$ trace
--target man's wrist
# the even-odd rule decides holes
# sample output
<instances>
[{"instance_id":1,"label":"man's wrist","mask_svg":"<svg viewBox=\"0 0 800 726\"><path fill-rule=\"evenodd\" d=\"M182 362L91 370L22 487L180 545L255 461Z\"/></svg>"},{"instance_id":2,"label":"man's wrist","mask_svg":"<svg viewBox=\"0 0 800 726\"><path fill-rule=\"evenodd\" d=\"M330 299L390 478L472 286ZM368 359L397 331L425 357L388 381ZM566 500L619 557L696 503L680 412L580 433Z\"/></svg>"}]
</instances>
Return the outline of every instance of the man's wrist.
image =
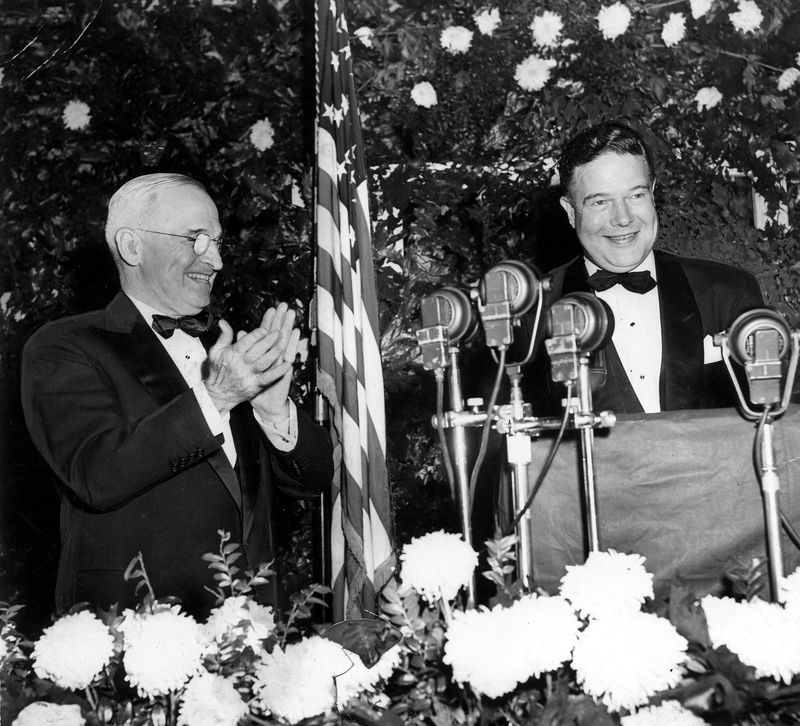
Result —
<instances>
[{"instance_id":1,"label":"man's wrist","mask_svg":"<svg viewBox=\"0 0 800 726\"><path fill-rule=\"evenodd\" d=\"M288 398L284 401L282 409L276 412L271 410L268 410L262 406L254 406L259 416L266 422L276 425L286 422L290 417L290 409L289 400Z\"/></svg>"}]
</instances>

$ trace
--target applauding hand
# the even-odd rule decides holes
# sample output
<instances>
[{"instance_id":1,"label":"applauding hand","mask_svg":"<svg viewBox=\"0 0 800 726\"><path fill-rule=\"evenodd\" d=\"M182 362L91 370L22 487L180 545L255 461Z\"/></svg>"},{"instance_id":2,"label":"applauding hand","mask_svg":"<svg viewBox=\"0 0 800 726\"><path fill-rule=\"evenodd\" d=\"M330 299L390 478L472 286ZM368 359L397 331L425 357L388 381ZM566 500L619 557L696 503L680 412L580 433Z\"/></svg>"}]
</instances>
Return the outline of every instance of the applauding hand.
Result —
<instances>
[{"instance_id":1,"label":"applauding hand","mask_svg":"<svg viewBox=\"0 0 800 726\"><path fill-rule=\"evenodd\" d=\"M293 340L290 334L283 336L280 328L266 328L262 325L249 333L240 332L237 340L233 343L233 328L225 321L220 319L221 335L209 352L209 370L204 382L210 398L220 413L224 414L241 402L253 399L274 384L291 375L293 357L289 361L285 357L287 346ZM295 338L293 344L295 351L297 343ZM291 313L291 324L295 314ZM288 393L288 382L284 401Z\"/></svg>"}]
</instances>

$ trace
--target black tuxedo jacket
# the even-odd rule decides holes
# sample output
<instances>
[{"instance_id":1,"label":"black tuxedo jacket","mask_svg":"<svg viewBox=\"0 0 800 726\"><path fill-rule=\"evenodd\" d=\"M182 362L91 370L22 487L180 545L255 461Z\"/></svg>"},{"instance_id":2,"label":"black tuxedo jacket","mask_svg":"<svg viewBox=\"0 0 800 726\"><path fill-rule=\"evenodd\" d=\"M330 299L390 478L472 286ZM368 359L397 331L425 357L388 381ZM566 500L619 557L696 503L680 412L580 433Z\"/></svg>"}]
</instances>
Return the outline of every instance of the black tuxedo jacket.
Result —
<instances>
[{"instance_id":1,"label":"black tuxedo jacket","mask_svg":"<svg viewBox=\"0 0 800 726\"><path fill-rule=\"evenodd\" d=\"M704 364L704 338L726 330L737 316L746 310L764 306L758 281L749 272L711 261L683 258L656 250L655 260L660 306L662 345L662 360L660 380L660 400L662 411L734 407L738 400L723 362ZM595 411L611 410L617 413L636 413L644 411L623 368L612 342L593 361L593 407ZM560 414L564 387L550 381L549 358L540 344L538 355L529 368L524 369L526 401L532 400L538 413ZM562 296L576 292L590 292L584 260L581 256L547 274L552 278L552 288L545 303L546 308ZM522 320L519 338L527 343L532 333L533 315ZM546 326L541 324L537 337L543 340Z\"/></svg>"},{"instance_id":2,"label":"black tuxedo jacket","mask_svg":"<svg viewBox=\"0 0 800 726\"><path fill-rule=\"evenodd\" d=\"M298 409L299 433L296 448L285 454L274 449L255 421L249 403L231 411L231 427L238 458L235 472L221 448L224 436L211 434L193 392L130 299L121 292L105 309L48 323L29 340L23 352L22 401L31 438L63 484L61 515L62 546L56 596L59 611L83 600L105 607L119 601L121 608L135 605L143 595L122 579L125 568L140 551L156 597L177 596L190 613L202 616L213 607L215 597L204 588L214 587L213 572L201 556L220 549L220 529L231 533L231 541L242 543L250 567L272 559L272 485L299 497L316 495L330 484L333 476L332 447L329 434Z\"/></svg>"}]
</instances>

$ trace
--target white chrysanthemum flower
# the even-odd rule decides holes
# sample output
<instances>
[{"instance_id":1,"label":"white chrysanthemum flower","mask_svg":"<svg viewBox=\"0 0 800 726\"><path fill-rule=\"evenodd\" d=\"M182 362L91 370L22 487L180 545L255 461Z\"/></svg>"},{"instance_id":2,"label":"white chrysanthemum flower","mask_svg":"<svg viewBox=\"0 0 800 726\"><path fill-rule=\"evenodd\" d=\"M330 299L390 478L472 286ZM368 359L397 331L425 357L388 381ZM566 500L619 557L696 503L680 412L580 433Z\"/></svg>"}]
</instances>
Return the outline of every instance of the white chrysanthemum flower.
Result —
<instances>
[{"instance_id":1,"label":"white chrysanthemum flower","mask_svg":"<svg viewBox=\"0 0 800 726\"><path fill-rule=\"evenodd\" d=\"M353 665L344 673L336 677L336 687L337 707L341 708L362 692L375 692L375 686L380 682L389 678L400 663L402 654L399 645L395 645L382 655L380 659L371 668L367 668L359 656L347 650L343 649Z\"/></svg>"},{"instance_id":2,"label":"white chrysanthemum flower","mask_svg":"<svg viewBox=\"0 0 800 726\"><path fill-rule=\"evenodd\" d=\"M656 705L641 708L635 713L621 718L621 726L705 726L706 722L684 707L677 701L669 700Z\"/></svg>"},{"instance_id":3,"label":"white chrysanthemum flower","mask_svg":"<svg viewBox=\"0 0 800 726\"><path fill-rule=\"evenodd\" d=\"M247 599L245 595L226 598L221 605L213 609L207 619L205 624L201 625L202 630L211 640L222 641L227 635L229 630L237 627L247 616L246 605Z\"/></svg>"},{"instance_id":4,"label":"white chrysanthemum flower","mask_svg":"<svg viewBox=\"0 0 800 726\"><path fill-rule=\"evenodd\" d=\"M713 0L690 0L691 11L693 19L698 19L707 14L711 7Z\"/></svg>"},{"instance_id":5,"label":"white chrysanthemum flower","mask_svg":"<svg viewBox=\"0 0 800 726\"><path fill-rule=\"evenodd\" d=\"M754 0L738 0L739 11L730 14L730 19L735 28L744 34L750 32L755 32L759 28L763 21L763 14Z\"/></svg>"},{"instance_id":6,"label":"white chrysanthemum flower","mask_svg":"<svg viewBox=\"0 0 800 726\"><path fill-rule=\"evenodd\" d=\"M275 621L273 609L269 606L262 605L250 599L247 604L247 634L245 638L245 644L255 649L261 646L262 642L268 638L275 628Z\"/></svg>"},{"instance_id":7,"label":"white chrysanthemum flower","mask_svg":"<svg viewBox=\"0 0 800 726\"><path fill-rule=\"evenodd\" d=\"M509 610L498 605L491 610L482 608L455 612L447 631L447 640L444 647L443 662L452 666L454 680L459 683L469 683L474 690L491 698L497 698L514 689L521 680L526 680L518 663L507 656L507 646L517 640Z\"/></svg>"},{"instance_id":8,"label":"white chrysanthemum flower","mask_svg":"<svg viewBox=\"0 0 800 726\"><path fill-rule=\"evenodd\" d=\"M42 679L49 679L59 686L72 690L85 689L109 663L114 651L114 638L108 627L92 613L88 611L81 611L76 613L62 617L44 631L36 643L32 655L35 673Z\"/></svg>"},{"instance_id":9,"label":"white chrysanthemum flower","mask_svg":"<svg viewBox=\"0 0 800 726\"><path fill-rule=\"evenodd\" d=\"M455 613L447 632L443 661L452 666L454 679L460 683L469 683L474 690L493 698L504 695L529 678L556 669L568 659L577 640L580 623L570 605L560 597L549 598L532 595L515 602L509 609L497 606L491 610L484 608Z\"/></svg>"},{"instance_id":10,"label":"white chrysanthemum flower","mask_svg":"<svg viewBox=\"0 0 800 726\"><path fill-rule=\"evenodd\" d=\"M728 597L718 598L707 594L701 601L708 625L709 637L714 647L725 645L745 664L755 668L757 677L769 677L789 683L794 675L800 673L800 619L795 608L785 610L781 605L759 600L748 602L738 602Z\"/></svg>"},{"instance_id":11,"label":"white chrysanthemum flower","mask_svg":"<svg viewBox=\"0 0 800 726\"><path fill-rule=\"evenodd\" d=\"M616 2L609 6L603 6L597 16L598 24L604 38L608 40L612 40L625 33L632 19L632 15L627 6L620 2Z\"/></svg>"},{"instance_id":12,"label":"white chrysanthemum flower","mask_svg":"<svg viewBox=\"0 0 800 726\"><path fill-rule=\"evenodd\" d=\"M688 642L680 635L669 621L654 614L634 612L613 616L609 615L591 622L581 634L573 652L572 667L577 675L577 682L588 695L601 700L611 711L630 710L645 703L656 692L677 686L682 677L681 665L684 661Z\"/></svg>"},{"instance_id":13,"label":"white chrysanthemum flower","mask_svg":"<svg viewBox=\"0 0 800 726\"><path fill-rule=\"evenodd\" d=\"M704 109L710 109L719 104L723 97L722 95L716 87L706 87L699 90L696 94L694 99L697 104L697 111L700 112Z\"/></svg>"},{"instance_id":14,"label":"white chrysanthemum flower","mask_svg":"<svg viewBox=\"0 0 800 726\"><path fill-rule=\"evenodd\" d=\"M783 71L778 80L777 87L779 91L785 91L794 85L800 77L800 69L792 67Z\"/></svg>"},{"instance_id":15,"label":"white chrysanthemum flower","mask_svg":"<svg viewBox=\"0 0 800 726\"><path fill-rule=\"evenodd\" d=\"M335 705L335 692L334 679L347 671L351 663L341 647L332 641L318 636L313 636L294 644L288 645L284 651L277 646L271 654L262 651L262 661L255 669L254 693L262 708L292 723L330 711Z\"/></svg>"},{"instance_id":16,"label":"white chrysanthemum flower","mask_svg":"<svg viewBox=\"0 0 800 726\"><path fill-rule=\"evenodd\" d=\"M790 575L783 578L781 585L781 593L782 601L787 610L796 609L800 614L800 566Z\"/></svg>"},{"instance_id":17,"label":"white chrysanthemum flower","mask_svg":"<svg viewBox=\"0 0 800 726\"><path fill-rule=\"evenodd\" d=\"M373 47L373 40L374 32L370 27L363 26L354 31L355 38L356 36L364 46L369 47Z\"/></svg>"},{"instance_id":18,"label":"white chrysanthemum flower","mask_svg":"<svg viewBox=\"0 0 800 726\"><path fill-rule=\"evenodd\" d=\"M150 614L138 614L128 609L119 628L124 634L125 641L123 662L126 670L126 679L135 687L141 695L150 698L179 690L193 676L201 670L205 644L200 626L188 615L180 612L177 606L169 610Z\"/></svg>"},{"instance_id":19,"label":"white chrysanthemum flower","mask_svg":"<svg viewBox=\"0 0 800 726\"><path fill-rule=\"evenodd\" d=\"M21 710L10 726L85 726L86 722L81 713L80 705L74 704L57 704L38 701L30 704Z\"/></svg>"},{"instance_id":20,"label":"white chrysanthemum flower","mask_svg":"<svg viewBox=\"0 0 800 726\"><path fill-rule=\"evenodd\" d=\"M262 152L270 148L274 145L274 140L275 132L271 122L267 119L262 119L253 124L250 130L250 140L253 146Z\"/></svg>"},{"instance_id":21,"label":"white chrysanthemum flower","mask_svg":"<svg viewBox=\"0 0 800 726\"><path fill-rule=\"evenodd\" d=\"M460 589L468 585L478 564L478 556L474 549L462 539L461 535L438 531L415 538L403 548L401 574L403 585L411 587L429 602L433 603L440 598L450 602L456 597Z\"/></svg>"},{"instance_id":22,"label":"white chrysanthemum flower","mask_svg":"<svg viewBox=\"0 0 800 726\"><path fill-rule=\"evenodd\" d=\"M218 607L212 610L205 624L200 627L208 641L220 643L243 635L245 645L257 650L261 647L263 641L271 634L275 627L274 615L271 607L261 605L243 595L228 598Z\"/></svg>"},{"instance_id":23,"label":"white chrysanthemum flower","mask_svg":"<svg viewBox=\"0 0 800 726\"><path fill-rule=\"evenodd\" d=\"M438 102L438 98L434 87L426 80L415 85L411 91L411 98L417 106L428 108L435 106Z\"/></svg>"},{"instance_id":24,"label":"white chrysanthemum flower","mask_svg":"<svg viewBox=\"0 0 800 726\"><path fill-rule=\"evenodd\" d=\"M480 32L485 35L492 36L494 32L499 26L501 22L498 8L492 8L490 9L485 9L473 15L474 20Z\"/></svg>"},{"instance_id":25,"label":"white chrysanthemum flower","mask_svg":"<svg viewBox=\"0 0 800 726\"><path fill-rule=\"evenodd\" d=\"M81 130L88 126L91 119L90 108L86 103L74 100L67 103L64 109L62 116L63 121L66 127L71 130Z\"/></svg>"},{"instance_id":26,"label":"white chrysanthemum flower","mask_svg":"<svg viewBox=\"0 0 800 726\"><path fill-rule=\"evenodd\" d=\"M556 64L555 60L542 58L536 55L531 55L517 65L515 72L515 79L520 87L524 90L529 91L538 91L542 89L550 79L551 70Z\"/></svg>"},{"instance_id":27,"label":"white chrysanthemum flower","mask_svg":"<svg viewBox=\"0 0 800 726\"><path fill-rule=\"evenodd\" d=\"M442 31L440 35L440 42L442 47L448 52L452 54L462 54L467 52L471 46L474 32L463 26L450 26Z\"/></svg>"},{"instance_id":28,"label":"white chrysanthemum flower","mask_svg":"<svg viewBox=\"0 0 800 726\"><path fill-rule=\"evenodd\" d=\"M685 16L681 13L671 13L662 30L661 36L663 41L667 47L671 47L679 43L685 37Z\"/></svg>"},{"instance_id":29,"label":"white chrysanthemum flower","mask_svg":"<svg viewBox=\"0 0 800 726\"><path fill-rule=\"evenodd\" d=\"M525 668L526 677L539 676L545 672L556 670L565 662L569 660L577 640L581 624L571 605L563 597L544 597L529 595L518 600L508 609L513 625L511 632L510 658L515 659Z\"/></svg>"},{"instance_id":30,"label":"white chrysanthemum flower","mask_svg":"<svg viewBox=\"0 0 800 726\"><path fill-rule=\"evenodd\" d=\"M560 595L569 600L582 617L597 618L624 612L638 612L647 597L653 597L653 575L647 572L644 566L645 558L640 555L619 553L613 550L605 552L591 552L584 565L566 567L568 573L561 578Z\"/></svg>"},{"instance_id":31,"label":"white chrysanthemum flower","mask_svg":"<svg viewBox=\"0 0 800 726\"><path fill-rule=\"evenodd\" d=\"M555 46L563 30L563 22L560 15L551 11L546 10L540 15L535 17L529 26L532 32L534 43L538 46L547 48Z\"/></svg>"},{"instance_id":32,"label":"white chrysanthemum flower","mask_svg":"<svg viewBox=\"0 0 800 726\"><path fill-rule=\"evenodd\" d=\"M202 672L191 679L183 692L177 724L181 726L234 726L250 711L232 682L220 675L207 672Z\"/></svg>"}]
</instances>

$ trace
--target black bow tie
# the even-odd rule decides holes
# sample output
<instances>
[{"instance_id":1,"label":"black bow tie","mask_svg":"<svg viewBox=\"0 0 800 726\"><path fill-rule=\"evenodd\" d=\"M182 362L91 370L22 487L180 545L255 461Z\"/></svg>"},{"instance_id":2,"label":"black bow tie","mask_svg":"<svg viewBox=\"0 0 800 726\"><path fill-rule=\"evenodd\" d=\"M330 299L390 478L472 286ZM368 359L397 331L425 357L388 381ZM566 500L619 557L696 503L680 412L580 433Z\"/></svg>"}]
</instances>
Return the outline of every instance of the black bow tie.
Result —
<instances>
[{"instance_id":1,"label":"black bow tie","mask_svg":"<svg viewBox=\"0 0 800 726\"><path fill-rule=\"evenodd\" d=\"M636 293L643 294L651 290L656 287L656 282L652 277L650 271L615 273L604 270L598 270L588 278L588 283L591 288L597 291L606 291L618 283L628 290Z\"/></svg>"},{"instance_id":2,"label":"black bow tie","mask_svg":"<svg viewBox=\"0 0 800 726\"><path fill-rule=\"evenodd\" d=\"M175 329L179 328L188 334L194 337L198 337L205 332L211 327L212 319L211 313L203 312L197 315L191 315L178 318L174 318L162 315L154 314L152 326L155 331L163 337L169 339L173 334Z\"/></svg>"}]
</instances>

